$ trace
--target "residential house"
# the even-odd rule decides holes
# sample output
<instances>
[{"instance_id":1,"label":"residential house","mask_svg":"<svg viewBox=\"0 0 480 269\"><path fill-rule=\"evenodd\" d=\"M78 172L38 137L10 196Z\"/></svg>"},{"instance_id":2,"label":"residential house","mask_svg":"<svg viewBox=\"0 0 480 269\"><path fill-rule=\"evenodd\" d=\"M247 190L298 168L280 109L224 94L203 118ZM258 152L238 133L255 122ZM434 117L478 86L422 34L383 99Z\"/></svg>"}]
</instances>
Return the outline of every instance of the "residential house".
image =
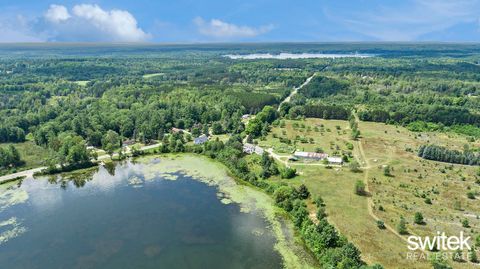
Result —
<instances>
[{"instance_id":1,"label":"residential house","mask_svg":"<svg viewBox=\"0 0 480 269\"><path fill-rule=\"evenodd\" d=\"M252 154L255 153L259 155L262 155L264 153L264 149L256 145L248 143L245 143L243 146L243 151L248 154Z\"/></svg>"},{"instance_id":2,"label":"residential house","mask_svg":"<svg viewBox=\"0 0 480 269\"><path fill-rule=\"evenodd\" d=\"M202 135L196 138L194 138L194 143L195 145L199 145L204 143L208 141L208 137L204 134L202 134Z\"/></svg>"}]
</instances>

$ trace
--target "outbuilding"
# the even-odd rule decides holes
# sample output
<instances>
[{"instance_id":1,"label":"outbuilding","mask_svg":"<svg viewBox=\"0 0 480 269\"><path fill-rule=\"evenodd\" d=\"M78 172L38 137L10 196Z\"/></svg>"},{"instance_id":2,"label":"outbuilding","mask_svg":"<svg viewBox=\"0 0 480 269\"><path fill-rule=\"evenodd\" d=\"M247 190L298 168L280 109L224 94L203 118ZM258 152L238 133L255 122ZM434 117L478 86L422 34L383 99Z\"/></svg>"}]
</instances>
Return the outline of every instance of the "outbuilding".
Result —
<instances>
[{"instance_id":1,"label":"outbuilding","mask_svg":"<svg viewBox=\"0 0 480 269\"><path fill-rule=\"evenodd\" d=\"M208 137L204 134L202 134L202 135L196 138L194 138L194 143L195 145L199 145L204 143L208 141Z\"/></svg>"}]
</instances>

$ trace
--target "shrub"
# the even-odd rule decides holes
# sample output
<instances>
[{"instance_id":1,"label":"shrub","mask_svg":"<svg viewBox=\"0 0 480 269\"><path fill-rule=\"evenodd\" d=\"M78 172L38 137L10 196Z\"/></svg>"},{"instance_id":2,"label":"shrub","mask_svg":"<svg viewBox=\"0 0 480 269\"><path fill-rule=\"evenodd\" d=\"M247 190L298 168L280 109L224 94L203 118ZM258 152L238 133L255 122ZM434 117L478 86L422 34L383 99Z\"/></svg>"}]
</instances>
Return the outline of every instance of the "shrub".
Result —
<instances>
[{"instance_id":1,"label":"shrub","mask_svg":"<svg viewBox=\"0 0 480 269\"><path fill-rule=\"evenodd\" d=\"M359 163L356 160L352 160L354 161L350 162L349 166L350 170L351 171L355 173L361 172L361 171Z\"/></svg>"},{"instance_id":2,"label":"shrub","mask_svg":"<svg viewBox=\"0 0 480 269\"><path fill-rule=\"evenodd\" d=\"M355 190L354 188L355 194L360 195L364 195L365 193L365 185L363 181L359 180L357 180L355 184Z\"/></svg>"},{"instance_id":3,"label":"shrub","mask_svg":"<svg viewBox=\"0 0 480 269\"><path fill-rule=\"evenodd\" d=\"M406 226L406 222L404 218L402 217L400 217L400 220L398 224L397 225L397 231L398 233L403 235L408 234L407 228Z\"/></svg>"},{"instance_id":4,"label":"shrub","mask_svg":"<svg viewBox=\"0 0 480 269\"><path fill-rule=\"evenodd\" d=\"M383 169L383 174L386 176L390 176L388 177L392 176L391 171L391 170L390 166L386 165Z\"/></svg>"},{"instance_id":5,"label":"shrub","mask_svg":"<svg viewBox=\"0 0 480 269\"><path fill-rule=\"evenodd\" d=\"M378 228L380 229L384 229L386 228L384 222L381 220L377 220L376 223Z\"/></svg>"},{"instance_id":6,"label":"shrub","mask_svg":"<svg viewBox=\"0 0 480 269\"><path fill-rule=\"evenodd\" d=\"M304 184L301 184L298 190L298 196L302 199L307 199L310 195L310 193L307 188Z\"/></svg>"},{"instance_id":7,"label":"shrub","mask_svg":"<svg viewBox=\"0 0 480 269\"><path fill-rule=\"evenodd\" d=\"M283 168L285 169L281 169L280 173L281 177L285 179L289 179L295 177L296 175L296 169L287 167Z\"/></svg>"},{"instance_id":8,"label":"shrub","mask_svg":"<svg viewBox=\"0 0 480 269\"><path fill-rule=\"evenodd\" d=\"M425 224L423 215L419 212L416 212L414 216L414 223L421 225Z\"/></svg>"}]
</instances>

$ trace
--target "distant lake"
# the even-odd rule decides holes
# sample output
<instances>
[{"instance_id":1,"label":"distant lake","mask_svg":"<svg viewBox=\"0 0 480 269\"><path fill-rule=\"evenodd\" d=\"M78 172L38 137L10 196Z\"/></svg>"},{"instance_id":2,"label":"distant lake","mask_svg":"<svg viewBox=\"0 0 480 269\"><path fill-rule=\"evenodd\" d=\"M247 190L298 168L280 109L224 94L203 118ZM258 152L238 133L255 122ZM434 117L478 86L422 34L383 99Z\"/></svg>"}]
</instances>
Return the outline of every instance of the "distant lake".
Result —
<instances>
[{"instance_id":1,"label":"distant lake","mask_svg":"<svg viewBox=\"0 0 480 269\"><path fill-rule=\"evenodd\" d=\"M296 59L319 58L364 58L373 57L376 55L370 54L334 54L312 53L300 53L296 54L292 53L288 53L272 54L268 53L266 54L229 54L223 56L233 59Z\"/></svg>"},{"instance_id":2,"label":"distant lake","mask_svg":"<svg viewBox=\"0 0 480 269\"><path fill-rule=\"evenodd\" d=\"M258 210L246 210L219 192L216 186L176 169L170 169L176 162L153 158L143 163L126 162L107 168L101 167L88 173L69 176L69 180L60 177L24 180L20 187L15 184L2 185L0 191L0 268L14 269L19 268L38 269L49 268L100 268L104 269L137 268L282 268L282 258L274 248L276 239L267 221ZM192 157L192 166L197 165Z\"/></svg>"}]
</instances>

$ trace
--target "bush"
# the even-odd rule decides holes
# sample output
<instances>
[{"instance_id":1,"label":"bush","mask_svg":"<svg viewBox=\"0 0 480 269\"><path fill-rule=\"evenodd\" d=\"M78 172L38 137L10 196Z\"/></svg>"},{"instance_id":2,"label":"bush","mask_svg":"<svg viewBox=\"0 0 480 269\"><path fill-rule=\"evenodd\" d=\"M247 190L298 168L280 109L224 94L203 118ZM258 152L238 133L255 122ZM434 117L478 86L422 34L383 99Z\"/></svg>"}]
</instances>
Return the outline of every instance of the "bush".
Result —
<instances>
[{"instance_id":1,"label":"bush","mask_svg":"<svg viewBox=\"0 0 480 269\"><path fill-rule=\"evenodd\" d=\"M365 185L363 181L359 180L357 180L355 184L355 190L354 188L355 194L360 195L365 195Z\"/></svg>"},{"instance_id":2,"label":"bush","mask_svg":"<svg viewBox=\"0 0 480 269\"><path fill-rule=\"evenodd\" d=\"M469 253L469 258L470 262L474 263L478 263L478 258L477 256L475 247L472 247Z\"/></svg>"},{"instance_id":3,"label":"bush","mask_svg":"<svg viewBox=\"0 0 480 269\"><path fill-rule=\"evenodd\" d=\"M404 235L408 234L407 228L406 226L406 222L404 218L402 217L400 217L400 220L398 224L397 225L397 231L399 234Z\"/></svg>"},{"instance_id":4,"label":"bush","mask_svg":"<svg viewBox=\"0 0 480 269\"><path fill-rule=\"evenodd\" d=\"M377 220L376 223L378 228L380 229L384 229L386 228L384 222L381 220Z\"/></svg>"},{"instance_id":5,"label":"bush","mask_svg":"<svg viewBox=\"0 0 480 269\"><path fill-rule=\"evenodd\" d=\"M355 173L361 172L361 171L359 163L356 160L352 160L354 161L350 162L349 166L350 170L351 171Z\"/></svg>"},{"instance_id":6,"label":"bush","mask_svg":"<svg viewBox=\"0 0 480 269\"><path fill-rule=\"evenodd\" d=\"M292 178L296 176L296 169L288 167L286 167L280 171L281 178L288 179Z\"/></svg>"},{"instance_id":7,"label":"bush","mask_svg":"<svg viewBox=\"0 0 480 269\"><path fill-rule=\"evenodd\" d=\"M416 212L414 216L414 223L421 225L425 224L423 215L419 212Z\"/></svg>"},{"instance_id":8,"label":"bush","mask_svg":"<svg viewBox=\"0 0 480 269\"><path fill-rule=\"evenodd\" d=\"M310 193L307 188L304 184L301 184L298 190L298 196L302 199L307 199L310 195Z\"/></svg>"},{"instance_id":9,"label":"bush","mask_svg":"<svg viewBox=\"0 0 480 269\"><path fill-rule=\"evenodd\" d=\"M316 215L317 219L320 220L326 217L327 215L325 209L325 207L318 207Z\"/></svg>"},{"instance_id":10,"label":"bush","mask_svg":"<svg viewBox=\"0 0 480 269\"><path fill-rule=\"evenodd\" d=\"M391 171L391 170L390 166L386 165L383 169L383 173L384 175L389 177L392 176Z\"/></svg>"}]
</instances>

